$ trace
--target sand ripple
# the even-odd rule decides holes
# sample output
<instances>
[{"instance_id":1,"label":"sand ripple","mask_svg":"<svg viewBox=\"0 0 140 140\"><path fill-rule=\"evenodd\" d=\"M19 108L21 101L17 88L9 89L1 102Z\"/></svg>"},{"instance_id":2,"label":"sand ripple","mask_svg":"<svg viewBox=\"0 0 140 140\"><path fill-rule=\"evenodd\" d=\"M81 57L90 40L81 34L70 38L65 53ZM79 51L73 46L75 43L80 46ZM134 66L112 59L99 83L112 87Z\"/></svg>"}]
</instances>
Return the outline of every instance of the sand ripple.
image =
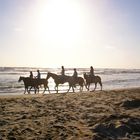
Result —
<instances>
[{"instance_id":1,"label":"sand ripple","mask_svg":"<svg viewBox=\"0 0 140 140\"><path fill-rule=\"evenodd\" d=\"M36 95L10 96L0 97L0 139L5 140L7 139L12 140L67 140L101 140L105 139L109 140L118 139L129 139L138 140L140 137L140 103L139 105L140 97L140 89L130 89L126 90L99 91L92 93L87 92L83 93L55 94L44 95L44 96L40 94Z\"/></svg>"}]
</instances>

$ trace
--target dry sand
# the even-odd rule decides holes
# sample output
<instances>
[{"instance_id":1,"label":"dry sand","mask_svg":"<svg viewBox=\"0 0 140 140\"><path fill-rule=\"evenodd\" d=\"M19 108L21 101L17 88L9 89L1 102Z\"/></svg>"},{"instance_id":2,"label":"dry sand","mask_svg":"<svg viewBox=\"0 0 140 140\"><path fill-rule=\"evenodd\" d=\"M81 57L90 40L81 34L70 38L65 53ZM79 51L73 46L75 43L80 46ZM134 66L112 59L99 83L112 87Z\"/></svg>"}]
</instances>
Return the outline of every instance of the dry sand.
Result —
<instances>
[{"instance_id":1,"label":"dry sand","mask_svg":"<svg viewBox=\"0 0 140 140\"><path fill-rule=\"evenodd\" d=\"M60 94L48 94L43 96L42 94L32 95L6 96L0 96L0 139L7 140L5 139L16 140L79 140L100 140L107 139L105 140L121 139L128 140L126 139L136 140L140 139L140 89L128 89L101 91L91 92Z\"/></svg>"}]
</instances>

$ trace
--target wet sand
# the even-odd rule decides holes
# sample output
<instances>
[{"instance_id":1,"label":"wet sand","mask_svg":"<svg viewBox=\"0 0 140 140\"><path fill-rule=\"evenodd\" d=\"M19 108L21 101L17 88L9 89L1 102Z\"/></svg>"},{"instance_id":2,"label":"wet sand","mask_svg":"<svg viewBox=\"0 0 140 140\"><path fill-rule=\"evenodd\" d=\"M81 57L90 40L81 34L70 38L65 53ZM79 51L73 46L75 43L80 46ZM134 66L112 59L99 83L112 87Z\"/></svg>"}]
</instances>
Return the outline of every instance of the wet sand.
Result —
<instances>
[{"instance_id":1,"label":"wet sand","mask_svg":"<svg viewBox=\"0 0 140 140\"><path fill-rule=\"evenodd\" d=\"M125 139L136 140L140 139L140 88L134 88L132 89L128 89L112 90L89 92L76 93L44 94L30 95L8 96L0 96L0 139L7 140L5 139L14 140L77 140L102 140Z\"/></svg>"}]
</instances>

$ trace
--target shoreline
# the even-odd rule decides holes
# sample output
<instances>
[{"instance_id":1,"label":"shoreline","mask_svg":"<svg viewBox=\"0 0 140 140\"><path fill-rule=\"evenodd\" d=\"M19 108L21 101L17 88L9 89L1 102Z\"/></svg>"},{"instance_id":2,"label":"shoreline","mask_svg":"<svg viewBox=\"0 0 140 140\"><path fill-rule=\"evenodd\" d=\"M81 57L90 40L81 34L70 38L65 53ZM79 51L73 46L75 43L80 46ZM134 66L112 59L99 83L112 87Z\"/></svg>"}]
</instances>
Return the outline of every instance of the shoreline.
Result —
<instances>
[{"instance_id":1,"label":"shoreline","mask_svg":"<svg viewBox=\"0 0 140 140\"><path fill-rule=\"evenodd\" d=\"M140 108L140 88L127 88L129 89L108 90L98 91L98 90L94 92L72 93L44 94L46 95L39 94L35 95L35 94L28 95L0 96L0 139L20 139L22 140L27 139L48 139L52 140L59 139L57 140L66 139L91 139L95 140L114 139L129 139L138 140L140 136L140 116L139 112Z\"/></svg>"},{"instance_id":2,"label":"shoreline","mask_svg":"<svg viewBox=\"0 0 140 140\"><path fill-rule=\"evenodd\" d=\"M41 95L39 96L44 95L48 95L63 94L72 94L73 93L74 94L71 90L69 93L65 92L58 91L60 92L58 93L54 92L50 93L48 91L43 94L42 91L44 90L40 90L41 92L35 94L33 91L29 94L26 92L26 94L24 94L24 89L22 93L21 92L17 92L16 94L16 92L8 93L9 92L5 93L0 93L0 98L3 97L1 98L5 97L9 97L7 96L12 97L16 96L14 97L18 96L16 97L20 96L18 97L22 96L20 97L25 96L27 96L25 95L30 96L38 96ZM104 92L118 91L131 90L139 90L140 88L140 87L132 87L128 88L122 88L110 89L106 89L104 90L103 88L102 92L100 89L96 89L95 91L85 91L85 90L81 92L77 91L76 90L75 94L79 93L89 93ZM56 90L51 90L54 91Z\"/></svg>"}]
</instances>

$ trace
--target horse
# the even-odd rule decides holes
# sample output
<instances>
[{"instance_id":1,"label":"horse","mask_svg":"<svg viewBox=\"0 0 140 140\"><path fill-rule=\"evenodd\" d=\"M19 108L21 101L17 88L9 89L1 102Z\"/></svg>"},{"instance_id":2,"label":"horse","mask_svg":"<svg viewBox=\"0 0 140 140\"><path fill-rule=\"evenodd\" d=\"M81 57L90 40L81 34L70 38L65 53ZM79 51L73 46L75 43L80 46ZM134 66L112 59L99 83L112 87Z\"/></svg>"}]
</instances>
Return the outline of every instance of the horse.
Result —
<instances>
[{"instance_id":1,"label":"horse","mask_svg":"<svg viewBox=\"0 0 140 140\"><path fill-rule=\"evenodd\" d=\"M44 90L43 92L44 94L47 88L49 93L50 93L50 92L48 84L48 80L44 78L40 79L34 79L37 81L37 85L39 86L43 85L44 86ZM39 88L38 87L38 92L39 92Z\"/></svg>"},{"instance_id":2,"label":"horse","mask_svg":"<svg viewBox=\"0 0 140 140\"><path fill-rule=\"evenodd\" d=\"M90 85L91 83L95 83L95 87L93 91L95 91L96 87L97 87L97 83L99 83L102 91L102 84L101 77L99 76L95 76L92 78L89 74L88 76L85 72L84 75L84 77L86 81L86 86L89 92Z\"/></svg>"},{"instance_id":3,"label":"horse","mask_svg":"<svg viewBox=\"0 0 140 140\"><path fill-rule=\"evenodd\" d=\"M68 84L69 82L69 88L67 92L69 92L70 88L74 89L73 90L73 93L74 91L75 93L74 88L76 85L77 83L80 87L80 92L84 91L83 90L83 88L84 84L86 88L86 85L84 79L82 77L78 77L74 78L72 75L69 79Z\"/></svg>"},{"instance_id":4,"label":"horse","mask_svg":"<svg viewBox=\"0 0 140 140\"><path fill-rule=\"evenodd\" d=\"M31 89L33 86L35 90L35 94L37 89L38 89L38 85L36 84L35 79L32 79L28 77L24 77L20 76L18 82L19 82L23 81L24 83L25 90L24 93L25 94L27 90L28 93L31 91L29 90L28 91L28 87L32 87L30 89Z\"/></svg>"},{"instance_id":5,"label":"horse","mask_svg":"<svg viewBox=\"0 0 140 140\"><path fill-rule=\"evenodd\" d=\"M83 90L84 79L81 77L76 78L76 79L71 76L69 76L63 75L65 76L55 74L50 72L47 74L47 78L45 79L49 79L51 76L54 80L55 84L55 89L58 94L58 88L59 84L63 84L67 82L69 83L69 88L67 92L69 92L69 91L72 87L74 93L74 88L76 84L79 84L80 86L80 90Z\"/></svg>"},{"instance_id":6,"label":"horse","mask_svg":"<svg viewBox=\"0 0 140 140\"><path fill-rule=\"evenodd\" d=\"M48 72L46 79L48 80L51 76L54 80L55 84L55 89L58 94L58 88L59 84L63 84L67 82L69 81L67 80L71 77L69 76L63 75L65 76L55 74L55 73Z\"/></svg>"},{"instance_id":7,"label":"horse","mask_svg":"<svg viewBox=\"0 0 140 140\"><path fill-rule=\"evenodd\" d=\"M35 79L28 77L21 77L21 75L18 81L18 82L23 81L24 83L25 90L24 93L25 95L26 91L29 93L30 93L31 88L34 88L36 94L37 89L39 94L39 87L40 85L44 85L44 89L43 94L46 90L47 87L50 94L49 86L48 88L48 83L47 79ZM28 91L28 87L30 87L30 88Z\"/></svg>"}]
</instances>

